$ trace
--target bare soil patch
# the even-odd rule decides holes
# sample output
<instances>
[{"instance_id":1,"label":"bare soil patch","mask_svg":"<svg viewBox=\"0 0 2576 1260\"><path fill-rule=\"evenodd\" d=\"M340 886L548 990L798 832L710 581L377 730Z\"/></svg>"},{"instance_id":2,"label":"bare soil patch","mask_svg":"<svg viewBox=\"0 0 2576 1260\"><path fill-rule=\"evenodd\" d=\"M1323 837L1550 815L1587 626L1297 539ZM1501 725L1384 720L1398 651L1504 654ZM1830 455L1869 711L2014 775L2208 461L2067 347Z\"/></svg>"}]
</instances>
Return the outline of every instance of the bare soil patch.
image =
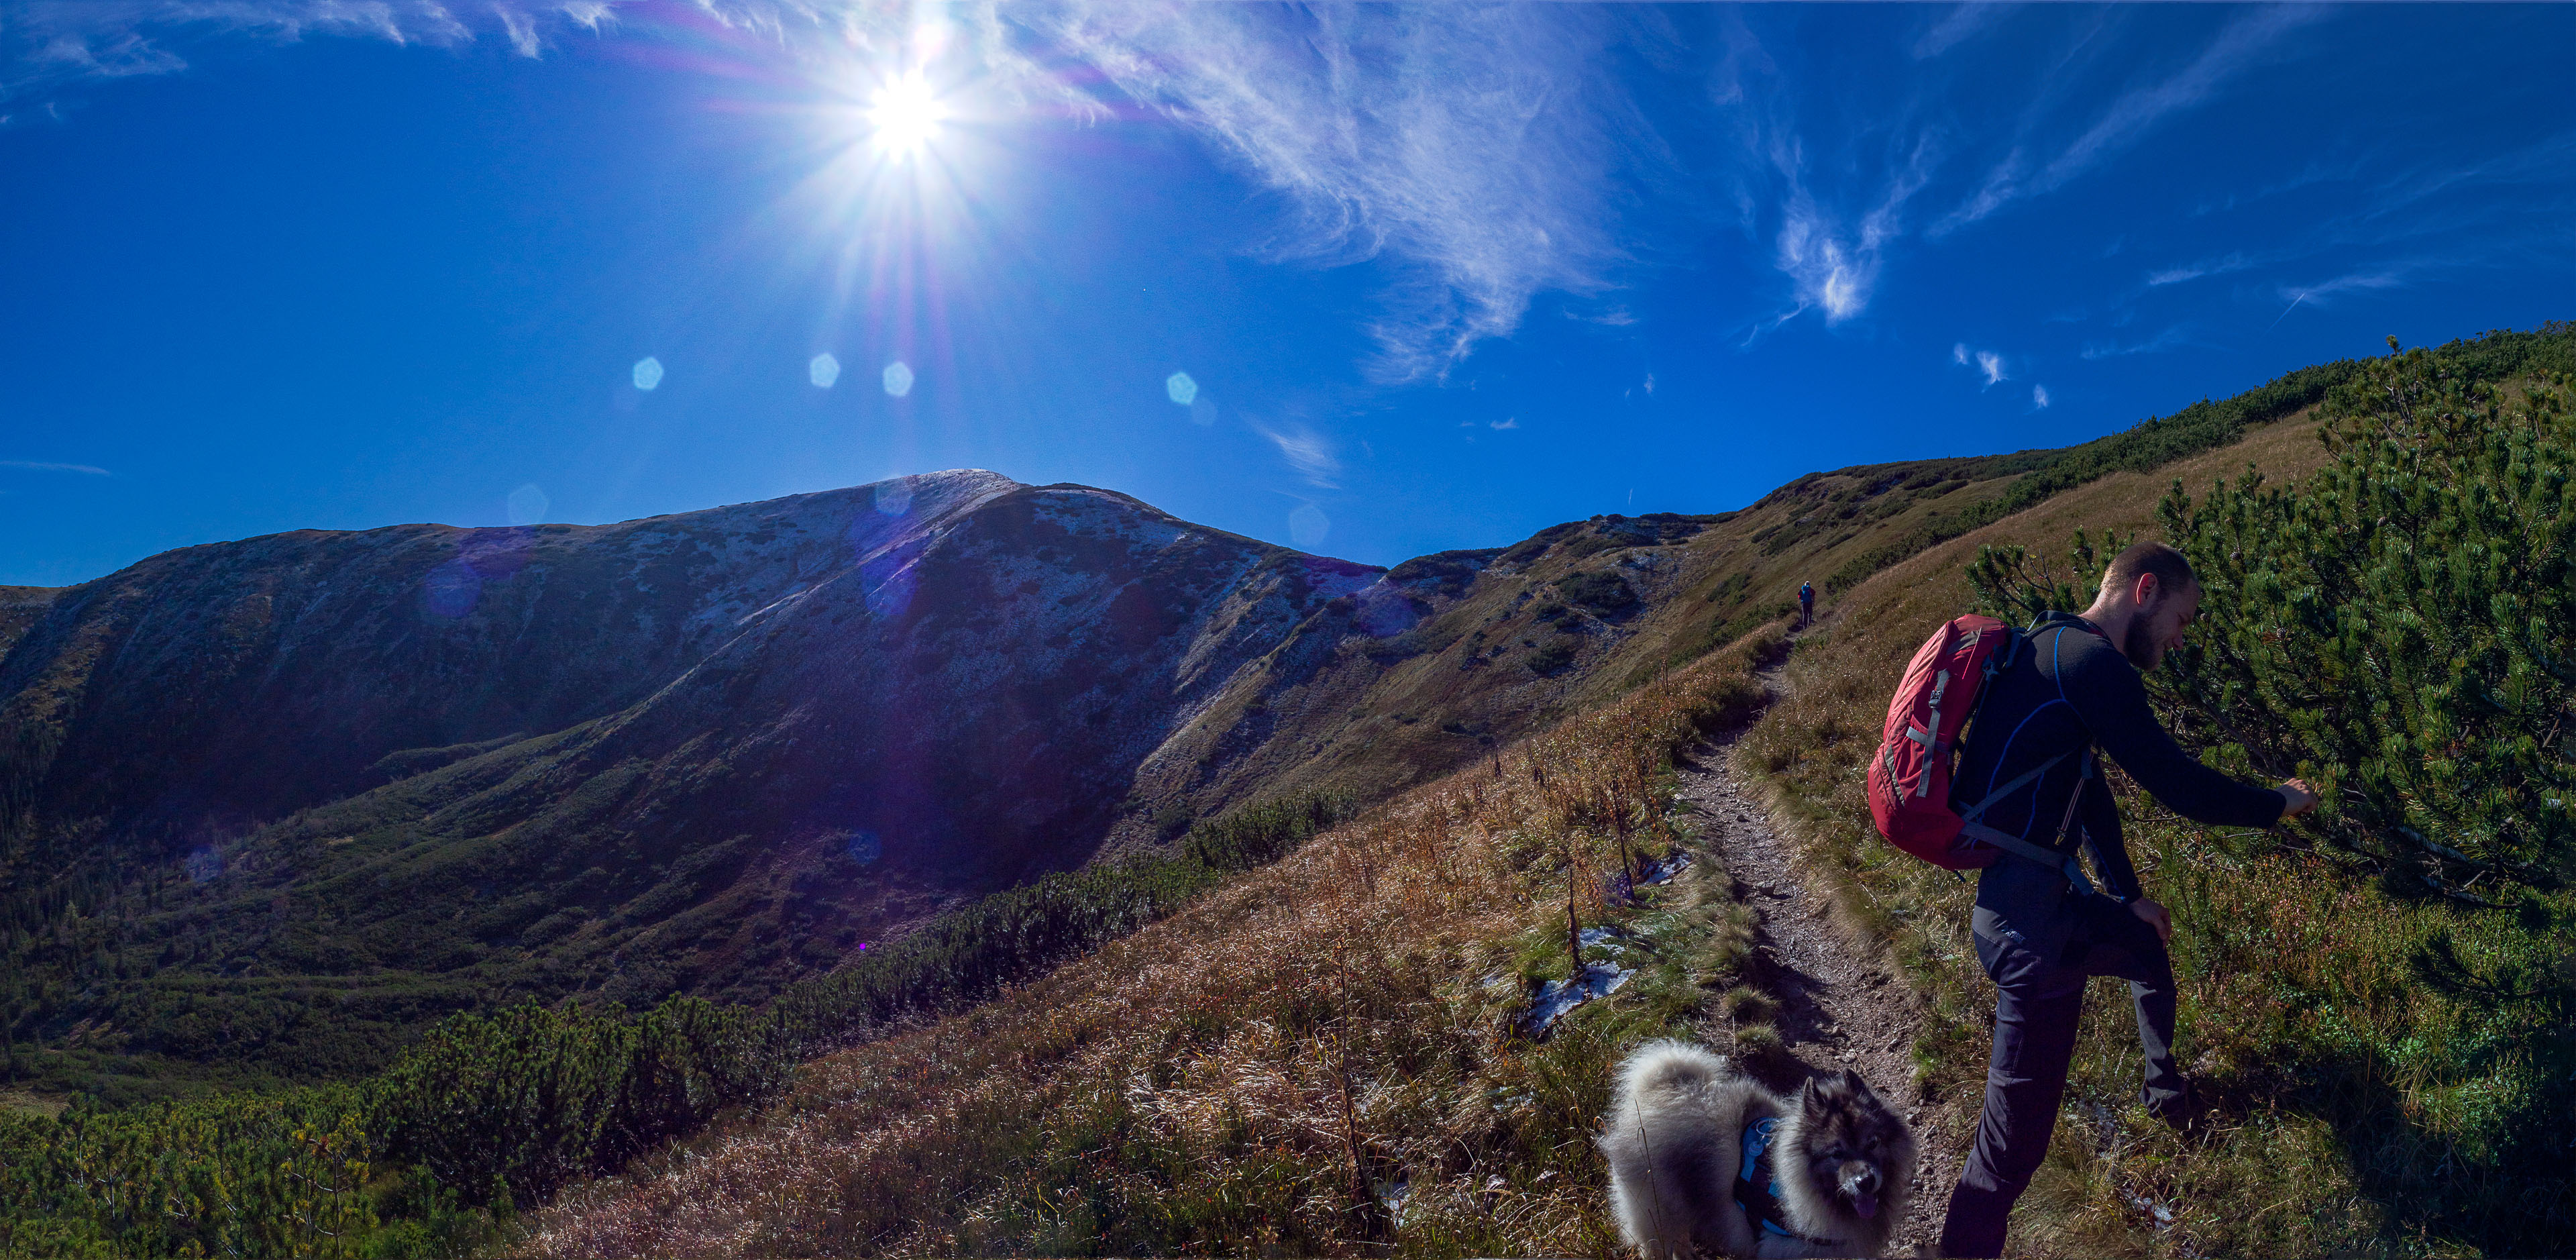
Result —
<instances>
[{"instance_id":1,"label":"bare soil patch","mask_svg":"<svg viewBox=\"0 0 2576 1260\"><path fill-rule=\"evenodd\" d=\"M1933 1255L1947 1198L1961 1166L1969 1136L1919 1102L1911 1051L1922 1018L1913 997L1874 943L1854 943L1834 920L1828 888L1802 874L1793 844L1774 823L1729 753L1734 736L1691 749L1678 763L1683 795L1707 844L1719 854L1738 898L1755 907L1760 918L1752 970L1755 983L1781 1003L1772 1021L1786 1053L1766 1059L1748 1055L1747 1070L1776 1090L1791 1091L1807 1078L1851 1068L1912 1122L1922 1154L1908 1215L1889 1246L1889 1254ZM1711 1030L1711 1044L1728 1049L1734 1031L1722 1022ZM1776 667L1761 676L1775 695L1783 682Z\"/></svg>"}]
</instances>

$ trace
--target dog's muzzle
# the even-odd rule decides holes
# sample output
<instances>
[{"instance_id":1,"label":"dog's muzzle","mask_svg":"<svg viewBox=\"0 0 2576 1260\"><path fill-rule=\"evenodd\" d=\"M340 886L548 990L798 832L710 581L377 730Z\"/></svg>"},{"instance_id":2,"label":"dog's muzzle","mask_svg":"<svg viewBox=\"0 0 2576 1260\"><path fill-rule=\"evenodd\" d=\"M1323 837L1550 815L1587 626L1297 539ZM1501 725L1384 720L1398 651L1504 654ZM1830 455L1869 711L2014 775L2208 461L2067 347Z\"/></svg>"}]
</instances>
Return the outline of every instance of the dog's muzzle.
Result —
<instances>
[{"instance_id":1,"label":"dog's muzzle","mask_svg":"<svg viewBox=\"0 0 2576 1260\"><path fill-rule=\"evenodd\" d=\"M1837 1183L1863 1219L1874 1219L1879 1206L1878 1193L1883 1183L1882 1175L1874 1165L1858 1161L1848 1161L1838 1170Z\"/></svg>"}]
</instances>

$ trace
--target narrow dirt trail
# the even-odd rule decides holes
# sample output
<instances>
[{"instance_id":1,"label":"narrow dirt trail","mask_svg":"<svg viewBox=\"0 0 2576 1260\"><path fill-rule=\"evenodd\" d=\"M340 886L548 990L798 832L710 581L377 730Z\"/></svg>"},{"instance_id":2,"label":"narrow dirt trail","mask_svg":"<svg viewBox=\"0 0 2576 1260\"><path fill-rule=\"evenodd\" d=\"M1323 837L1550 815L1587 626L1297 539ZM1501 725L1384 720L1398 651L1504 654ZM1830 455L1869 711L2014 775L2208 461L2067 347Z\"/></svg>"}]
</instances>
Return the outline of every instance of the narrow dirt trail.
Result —
<instances>
[{"instance_id":1,"label":"narrow dirt trail","mask_svg":"<svg viewBox=\"0 0 2576 1260\"><path fill-rule=\"evenodd\" d=\"M1945 1131L1931 1110L1920 1106L1912 1082L1911 1047L1920 1019L1905 986L1888 967L1854 946L1832 922L1828 890L1803 878L1792 842L1775 826L1759 796L1732 763L1730 737L1695 748L1681 760L1682 794L1706 840L1719 854L1739 899L1754 907L1760 918L1753 967L1758 985L1782 1002L1773 1024L1804 1071L1765 1077L1774 1088L1794 1087L1801 1077L1852 1068L1913 1124L1921 1154L1908 1216L1891 1240L1887 1255L1934 1254L1942 1214L1963 1158L1965 1133ZM1785 681L1776 667L1760 675L1773 698L1781 694ZM1709 1039L1723 1050L1731 1034L1721 1025Z\"/></svg>"}]
</instances>

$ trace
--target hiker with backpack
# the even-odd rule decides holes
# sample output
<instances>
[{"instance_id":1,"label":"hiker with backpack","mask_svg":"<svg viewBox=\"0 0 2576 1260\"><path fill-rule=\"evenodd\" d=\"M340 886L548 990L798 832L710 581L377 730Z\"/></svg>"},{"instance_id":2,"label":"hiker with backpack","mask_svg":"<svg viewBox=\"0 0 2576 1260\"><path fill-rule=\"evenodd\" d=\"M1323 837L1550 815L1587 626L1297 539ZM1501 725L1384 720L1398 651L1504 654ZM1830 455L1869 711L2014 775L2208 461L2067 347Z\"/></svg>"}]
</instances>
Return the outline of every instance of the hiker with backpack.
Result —
<instances>
[{"instance_id":1,"label":"hiker with backpack","mask_svg":"<svg viewBox=\"0 0 2576 1260\"><path fill-rule=\"evenodd\" d=\"M1811 584L1803 582L1797 596L1801 611L1800 630L1808 629L1812 624L1812 611L1814 599L1814 592Z\"/></svg>"},{"instance_id":2,"label":"hiker with backpack","mask_svg":"<svg viewBox=\"0 0 2576 1260\"><path fill-rule=\"evenodd\" d=\"M2313 807L2317 799L2302 780L2267 788L2235 781L2186 754L2157 722L2139 676L2176 645L2197 612L2201 589L2180 551L2144 541L2113 558L2094 603L2080 615L2051 612L2023 632L1979 616L1948 622L1918 653L1891 707L1885 741L1870 773L1870 800L1883 834L1906 851L1952 869L1982 868L1972 921L1975 948L1999 994L1984 1111L1941 1234L1942 1255L2000 1256L2007 1216L2043 1157L2063 1095L2087 979L2104 974L2129 981L2146 1063L2142 1100L2154 1116L2179 1128L2191 1124L2200 1105L2172 1058L2176 985L2167 948L2173 928L2167 910L2144 895L2124 847L2117 807L2096 766L2105 751L2143 788L2177 813L2209 825L2268 826ZM2097 893L2074 856L2080 842L2106 887ZM1971 715L1975 722L1953 770L1950 756Z\"/></svg>"}]
</instances>

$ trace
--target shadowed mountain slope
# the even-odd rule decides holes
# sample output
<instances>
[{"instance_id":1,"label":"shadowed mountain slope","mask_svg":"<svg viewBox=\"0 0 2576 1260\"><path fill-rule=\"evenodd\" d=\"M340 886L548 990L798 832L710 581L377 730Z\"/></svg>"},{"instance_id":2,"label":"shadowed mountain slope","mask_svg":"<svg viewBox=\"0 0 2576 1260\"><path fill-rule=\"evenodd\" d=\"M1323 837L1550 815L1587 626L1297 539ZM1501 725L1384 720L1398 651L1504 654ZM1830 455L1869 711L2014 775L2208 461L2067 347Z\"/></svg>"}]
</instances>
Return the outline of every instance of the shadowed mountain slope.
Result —
<instances>
[{"instance_id":1,"label":"shadowed mountain slope","mask_svg":"<svg viewBox=\"0 0 2576 1260\"><path fill-rule=\"evenodd\" d=\"M1262 796L1322 787L1366 800L1445 770L1768 617L1805 572L1941 503L1970 500L2004 482L1956 475L1987 461L1941 461L1813 477L1742 514L1569 522L1510 549L1447 553L1380 571L1195 527L1116 493L963 471L600 527L306 531L170 552L78 588L0 591L0 789L11 939L25 978L2 987L14 1036L101 1067L251 1061L298 1078L364 1069L425 1018L518 992L646 1002L676 990L755 1000L971 896L1174 838L1192 820ZM1877 513L1837 535L1812 526L1858 504Z\"/></svg>"},{"instance_id":2,"label":"shadowed mountain slope","mask_svg":"<svg viewBox=\"0 0 2576 1260\"><path fill-rule=\"evenodd\" d=\"M1386 570L1308 555L1186 523L1120 494L963 471L605 526L300 532L173 551L78 587L0 591L0 1028L59 1084L130 1072L135 1085L230 1064L300 1079L366 1070L436 1014L523 994L646 1002L676 990L755 1000L976 895L1174 839L1194 820L1258 799L1323 788L1363 803L1435 777L1780 617L1802 578L1828 592L2069 485L2222 445L2312 402L2339 364L2072 449L1858 467L1802 477L1740 512L1598 518L1554 526L1508 548L1438 553Z\"/></svg>"},{"instance_id":3,"label":"shadowed mountain slope","mask_svg":"<svg viewBox=\"0 0 2576 1260\"><path fill-rule=\"evenodd\" d=\"M612 526L485 530L411 526L348 535L304 532L172 552L80 588L13 594L14 640L0 669L10 892L49 919L110 909L157 943L154 985L283 979L372 993L388 978L443 977L430 994L407 982L392 1023L488 986L655 998L675 987L726 990L832 960L934 905L1087 858L1126 798L1133 768L1218 690L1326 602L1372 584L1378 572L1187 525L1119 495L960 472ZM221 1045L169 1044L188 1057L220 1056Z\"/></svg>"}]
</instances>

